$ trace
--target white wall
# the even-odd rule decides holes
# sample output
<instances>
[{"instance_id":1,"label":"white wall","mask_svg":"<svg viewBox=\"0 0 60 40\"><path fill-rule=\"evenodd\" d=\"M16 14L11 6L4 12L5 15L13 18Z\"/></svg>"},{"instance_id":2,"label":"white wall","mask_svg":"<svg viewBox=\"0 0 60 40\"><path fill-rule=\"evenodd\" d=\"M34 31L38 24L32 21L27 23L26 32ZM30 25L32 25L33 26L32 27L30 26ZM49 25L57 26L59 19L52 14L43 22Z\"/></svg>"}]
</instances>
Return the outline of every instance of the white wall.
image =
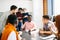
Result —
<instances>
[{"instance_id":1,"label":"white wall","mask_svg":"<svg viewBox=\"0 0 60 40\"><path fill-rule=\"evenodd\" d=\"M28 0L0 0L0 12L10 11L9 10L9 9L11 5L15 5L19 7L25 8L29 9L27 10L31 12L32 10L32 1Z\"/></svg>"},{"instance_id":2,"label":"white wall","mask_svg":"<svg viewBox=\"0 0 60 40\"><path fill-rule=\"evenodd\" d=\"M54 15L56 15L60 14L60 0L54 0L53 2L54 8L53 6L54 11Z\"/></svg>"},{"instance_id":3,"label":"white wall","mask_svg":"<svg viewBox=\"0 0 60 40\"><path fill-rule=\"evenodd\" d=\"M38 29L39 28L42 28L42 22L43 10L43 0L33 0L33 20L36 24Z\"/></svg>"}]
</instances>

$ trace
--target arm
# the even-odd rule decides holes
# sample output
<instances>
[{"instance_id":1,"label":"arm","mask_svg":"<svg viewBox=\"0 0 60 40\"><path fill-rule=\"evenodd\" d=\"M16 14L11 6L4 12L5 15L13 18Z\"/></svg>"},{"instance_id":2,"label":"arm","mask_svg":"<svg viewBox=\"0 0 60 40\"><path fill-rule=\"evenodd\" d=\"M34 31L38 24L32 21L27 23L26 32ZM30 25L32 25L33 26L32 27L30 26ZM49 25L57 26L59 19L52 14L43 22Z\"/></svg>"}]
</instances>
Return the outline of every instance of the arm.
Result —
<instances>
[{"instance_id":1,"label":"arm","mask_svg":"<svg viewBox=\"0 0 60 40\"><path fill-rule=\"evenodd\" d=\"M52 28L48 28L51 30L49 31L40 30L40 34L52 34L51 29Z\"/></svg>"},{"instance_id":2,"label":"arm","mask_svg":"<svg viewBox=\"0 0 60 40\"><path fill-rule=\"evenodd\" d=\"M49 23L50 30L52 33L56 35L58 33L58 29L56 27L54 23L50 24Z\"/></svg>"},{"instance_id":3,"label":"arm","mask_svg":"<svg viewBox=\"0 0 60 40\"><path fill-rule=\"evenodd\" d=\"M53 34L49 31L40 31L40 34L50 34L48 35Z\"/></svg>"},{"instance_id":4,"label":"arm","mask_svg":"<svg viewBox=\"0 0 60 40\"><path fill-rule=\"evenodd\" d=\"M53 34L51 33L56 34L58 33L57 30L57 29L54 24L55 23L49 23L48 26L50 31L46 31L43 33L49 34Z\"/></svg>"},{"instance_id":5,"label":"arm","mask_svg":"<svg viewBox=\"0 0 60 40\"><path fill-rule=\"evenodd\" d=\"M52 34L51 27L49 27L50 31L44 31L45 34Z\"/></svg>"},{"instance_id":6,"label":"arm","mask_svg":"<svg viewBox=\"0 0 60 40\"><path fill-rule=\"evenodd\" d=\"M33 22L32 21L33 25L33 29L32 27L31 31L36 31L37 27L35 23Z\"/></svg>"},{"instance_id":7,"label":"arm","mask_svg":"<svg viewBox=\"0 0 60 40\"><path fill-rule=\"evenodd\" d=\"M53 32L51 28L54 27L53 23L52 22L48 24L48 27L50 31L44 31L44 34L52 34Z\"/></svg>"}]
</instances>

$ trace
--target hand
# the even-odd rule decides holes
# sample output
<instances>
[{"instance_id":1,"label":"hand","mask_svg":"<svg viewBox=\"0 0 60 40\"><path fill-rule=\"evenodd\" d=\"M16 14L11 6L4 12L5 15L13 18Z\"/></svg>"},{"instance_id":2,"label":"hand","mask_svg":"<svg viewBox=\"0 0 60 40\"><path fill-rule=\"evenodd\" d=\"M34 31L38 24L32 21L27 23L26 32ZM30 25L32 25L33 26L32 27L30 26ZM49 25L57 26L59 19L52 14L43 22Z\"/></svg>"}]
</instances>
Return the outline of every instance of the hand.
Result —
<instances>
[{"instance_id":1,"label":"hand","mask_svg":"<svg viewBox=\"0 0 60 40\"><path fill-rule=\"evenodd\" d=\"M22 31L19 31L19 34L22 35Z\"/></svg>"},{"instance_id":2,"label":"hand","mask_svg":"<svg viewBox=\"0 0 60 40\"><path fill-rule=\"evenodd\" d=\"M40 34L44 34L44 31L40 31Z\"/></svg>"}]
</instances>

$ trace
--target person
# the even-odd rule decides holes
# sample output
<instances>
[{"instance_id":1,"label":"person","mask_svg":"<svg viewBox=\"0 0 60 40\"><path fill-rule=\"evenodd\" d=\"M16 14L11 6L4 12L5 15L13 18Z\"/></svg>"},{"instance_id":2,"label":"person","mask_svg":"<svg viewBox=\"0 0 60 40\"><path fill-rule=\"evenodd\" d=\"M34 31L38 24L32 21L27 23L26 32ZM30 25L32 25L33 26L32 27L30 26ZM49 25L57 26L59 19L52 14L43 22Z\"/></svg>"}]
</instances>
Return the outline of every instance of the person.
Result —
<instances>
[{"instance_id":1,"label":"person","mask_svg":"<svg viewBox=\"0 0 60 40\"><path fill-rule=\"evenodd\" d=\"M17 21L17 16L12 14L8 16L8 23L5 27L2 33L1 40L19 40L21 38L18 37L18 33L16 29Z\"/></svg>"},{"instance_id":2,"label":"person","mask_svg":"<svg viewBox=\"0 0 60 40\"><path fill-rule=\"evenodd\" d=\"M29 14L29 13L24 11L27 9L23 9L22 11L23 19L23 24L29 20L27 19Z\"/></svg>"},{"instance_id":3,"label":"person","mask_svg":"<svg viewBox=\"0 0 60 40\"><path fill-rule=\"evenodd\" d=\"M55 19L56 25L56 26L58 30L56 34L57 34L57 40L60 40L60 15L57 15Z\"/></svg>"},{"instance_id":4,"label":"person","mask_svg":"<svg viewBox=\"0 0 60 40\"><path fill-rule=\"evenodd\" d=\"M21 31L22 22L23 16L21 12L22 10L22 8L19 8L17 13L16 14L18 18L18 23L17 30L20 31Z\"/></svg>"},{"instance_id":5,"label":"person","mask_svg":"<svg viewBox=\"0 0 60 40\"><path fill-rule=\"evenodd\" d=\"M55 36L55 34L57 30L57 29L52 21L49 20L49 16L48 15L44 15L43 18L43 29L40 29L39 34L40 32L41 39L45 40L49 39L47 40L53 40Z\"/></svg>"},{"instance_id":6,"label":"person","mask_svg":"<svg viewBox=\"0 0 60 40\"><path fill-rule=\"evenodd\" d=\"M34 23L32 21L31 16L28 16L28 21L24 23L24 25L22 27L23 31L22 36L22 38L25 38L27 40L31 40L31 31L36 29L34 28L36 27Z\"/></svg>"},{"instance_id":7,"label":"person","mask_svg":"<svg viewBox=\"0 0 60 40\"><path fill-rule=\"evenodd\" d=\"M3 28L4 30L4 27L7 22L6 23L7 17L11 14L17 13L16 12L17 6L13 5L10 7L10 11L2 13L4 14L0 16L0 33L1 35Z\"/></svg>"}]
</instances>

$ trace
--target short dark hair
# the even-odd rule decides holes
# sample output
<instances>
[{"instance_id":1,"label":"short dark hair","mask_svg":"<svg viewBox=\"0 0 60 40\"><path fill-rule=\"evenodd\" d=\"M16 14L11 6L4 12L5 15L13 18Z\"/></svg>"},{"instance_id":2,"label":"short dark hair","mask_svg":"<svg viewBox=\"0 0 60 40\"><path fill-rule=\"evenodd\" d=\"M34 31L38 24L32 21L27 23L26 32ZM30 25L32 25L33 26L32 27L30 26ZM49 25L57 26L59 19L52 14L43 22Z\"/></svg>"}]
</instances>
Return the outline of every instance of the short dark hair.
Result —
<instances>
[{"instance_id":1,"label":"short dark hair","mask_svg":"<svg viewBox=\"0 0 60 40\"><path fill-rule=\"evenodd\" d=\"M17 9L20 10L24 10L21 8Z\"/></svg>"},{"instance_id":2,"label":"short dark hair","mask_svg":"<svg viewBox=\"0 0 60 40\"><path fill-rule=\"evenodd\" d=\"M49 19L49 16L47 15L43 15L43 18L48 19Z\"/></svg>"},{"instance_id":3,"label":"short dark hair","mask_svg":"<svg viewBox=\"0 0 60 40\"><path fill-rule=\"evenodd\" d=\"M17 20L17 16L13 14L12 14L8 16L8 23L15 24L15 23Z\"/></svg>"},{"instance_id":4,"label":"short dark hair","mask_svg":"<svg viewBox=\"0 0 60 40\"><path fill-rule=\"evenodd\" d=\"M10 7L10 10L14 10L17 9L17 6L13 5Z\"/></svg>"}]
</instances>

